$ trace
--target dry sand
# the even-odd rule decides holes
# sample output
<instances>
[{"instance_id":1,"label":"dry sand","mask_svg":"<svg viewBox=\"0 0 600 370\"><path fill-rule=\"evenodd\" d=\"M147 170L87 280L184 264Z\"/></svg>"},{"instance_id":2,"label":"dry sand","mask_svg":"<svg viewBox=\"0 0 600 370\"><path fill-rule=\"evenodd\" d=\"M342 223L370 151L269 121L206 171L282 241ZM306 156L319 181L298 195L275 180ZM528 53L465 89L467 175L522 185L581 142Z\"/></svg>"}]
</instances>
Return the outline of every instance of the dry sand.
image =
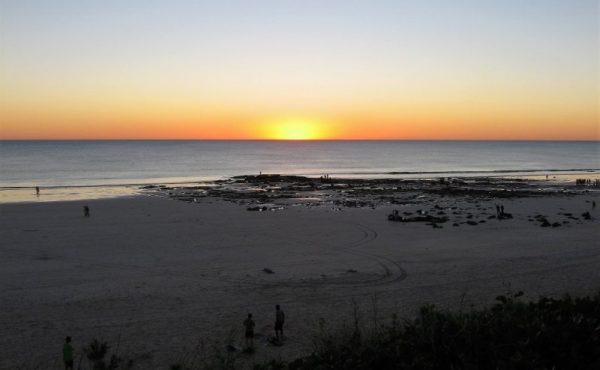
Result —
<instances>
[{"instance_id":1,"label":"dry sand","mask_svg":"<svg viewBox=\"0 0 600 370\"><path fill-rule=\"evenodd\" d=\"M0 205L0 368L60 368L61 343L66 335L72 336L77 350L94 338L102 338L119 347L119 352L139 357L140 369L165 368L193 356L199 343L225 342L234 329L232 343L242 345L242 323L248 311L254 314L258 332L256 358L301 355L310 350L310 336L323 318L329 327L352 316L352 300L356 302L365 321L389 318L392 312L409 317L420 304L433 303L453 308L469 304L487 304L508 289L523 290L530 299L541 295L586 294L600 288L600 211L592 211L593 220L572 220L561 213L577 215L591 210L591 199L600 202L597 192L580 195L505 199L501 201L515 219L498 221L487 218L495 213L494 201L446 200L464 211L459 217L464 221L468 212L486 223L453 227L450 221L438 230L421 223L389 222L386 215L399 206L384 205L373 208L345 208L292 206L277 212L247 212L245 206L209 197L196 204L159 197L142 196L104 200ZM266 337L273 334L274 304L281 304L286 314L286 344L280 348L267 345ZM546 215L550 221L570 221L557 228L541 228L537 222L527 220L537 213ZM81 216L84 203L91 207L91 218ZM423 205L404 205L400 211L414 211Z\"/></svg>"}]
</instances>

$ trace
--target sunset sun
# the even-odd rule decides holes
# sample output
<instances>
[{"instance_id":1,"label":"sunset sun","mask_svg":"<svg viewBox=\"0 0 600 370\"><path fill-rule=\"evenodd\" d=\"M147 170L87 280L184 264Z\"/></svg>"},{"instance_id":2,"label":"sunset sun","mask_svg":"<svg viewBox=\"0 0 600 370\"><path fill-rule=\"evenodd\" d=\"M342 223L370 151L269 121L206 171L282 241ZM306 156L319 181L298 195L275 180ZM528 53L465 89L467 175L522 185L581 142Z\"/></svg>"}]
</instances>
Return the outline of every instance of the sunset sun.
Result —
<instances>
[{"instance_id":1,"label":"sunset sun","mask_svg":"<svg viewBox=\"0 0 600 370\"><path fill-rule=\"evenodd\" d=\"M280 119L267 124L266 134L267 138L277 140L317 140L326 138L325 128L323 123L317 120L305 119Z\"/></svg>"}]
</instances>

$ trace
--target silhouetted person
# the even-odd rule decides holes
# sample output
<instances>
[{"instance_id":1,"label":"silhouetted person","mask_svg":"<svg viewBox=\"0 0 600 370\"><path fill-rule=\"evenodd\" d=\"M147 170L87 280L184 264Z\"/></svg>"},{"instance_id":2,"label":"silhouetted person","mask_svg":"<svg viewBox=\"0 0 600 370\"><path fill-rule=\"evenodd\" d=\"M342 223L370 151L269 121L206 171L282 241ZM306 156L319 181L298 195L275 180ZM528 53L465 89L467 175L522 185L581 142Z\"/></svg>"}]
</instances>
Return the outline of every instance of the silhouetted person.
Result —
<instances>
[{"instance_id":1,"label":"silhouetted person","mask_svg":"<svg viewBox=\"0 0 600 370\"><path fill-rule=\"evenodd\" d=\"M502 205L500 205L500 214L503 215L504 215L504 206Z\"/></svg>"},{"instance_id":2,"label":"silhouetted person","mask_svg":"<svg viewBox=\"0 0 600 370\"><path fill-rule=\"evenodd\" d=\"M497 203L496 206L497 217L501 216L500 215L500 207Z\"/></svg>"},{"instance_id":3,"label":"silhouetted person","mask_svg":"<svg viewBox=\"0 0 600 370\"><path fill-rule=\"evenodd\" d=\"M84 215L84 217L89 217L90 215L90 210L88 206L87 205L83 207Z\"/></svg>"},{"instance_id":4,"label":"silhouetted person","mask_svg":"<svg viewBox=\"0 0 600 370\"><path fill-rule=\"evenodd\" d=\"M40 194L40 190L39 186L36 186L35 188L36 192L36 196L38 196L39 198Z\"/></svg>"},{"instance_id":5,"label":"silhouetted person","mask_svg":"<svg viewBox=\"0 0 600 370\"><path fill-rule=\"evenodd\" d=\"M592 209L595 209L596 207L596 202L594 201L592 201Z\"/></svg>"},{"instance_id":6,"label":"silhouetted person","mask_svg":"<svg viewBox=\"0 0 600 370\"><path fill-rule=\"evenodd\" d=\"M252 319L252 314L248 312L248 316L247 319L242 323L245 327L245 339L246 345L248 348L252 348L253 346L254 330L255 324L253 320Z\"/></svg>"},{"instance_id":7,"label":"silhouetted person","mask_svg":"<svg viewBox=\"0 0 600 370\"><path fill-rule=\"evenodd\" d=\"M277 304L276 307L276 311L275 330L276 338L280 340L284 339L283 338L283 325L285 320L285 316L283 310L282 311L279 304Z\"/></svg>"},{"instance_id":8,"label":"silhouetted person","mask_svg":"<svg viewBox=\"0 0 600 370\"><path fill-rule=\"evenodd\" d=\"M69 369L73 370L73 348L71 344L71 337L67 336L65 339L65 342L63 346L63 361L65 366L65 370Z\"/></svg>"}]
</instances>

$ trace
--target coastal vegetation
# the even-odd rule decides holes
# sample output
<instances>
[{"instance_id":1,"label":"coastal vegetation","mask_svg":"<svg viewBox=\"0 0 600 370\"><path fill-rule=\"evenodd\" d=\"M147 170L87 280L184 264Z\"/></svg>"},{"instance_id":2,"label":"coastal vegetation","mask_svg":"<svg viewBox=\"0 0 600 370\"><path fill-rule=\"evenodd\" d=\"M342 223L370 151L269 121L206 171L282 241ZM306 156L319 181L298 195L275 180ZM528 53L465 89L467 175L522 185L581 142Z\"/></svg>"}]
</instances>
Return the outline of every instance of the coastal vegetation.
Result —
<instances>
[{"instance_id":1,"label":"coastal vegetation","mask_svg":"<svg viewBox=\"0 0 600 370\"><path fill-rule=\"evenodd\" d=\"M431 305L422 306L414 317L402 319L394 316L384 324L364 322L355 305L353 321L335 328L329 328L324 321L313 339L313 351L309 355L292 360L272 359L253 364L255 351L241 351L230 345L223 348L216 346L199 356L203 360L190 363L171 364L170 370L233 369L248 368L256 370L361 369L588 369L600 369L600 291L593 295L582 297L564 296L560 298L542 297L535 301L522 301L523 292L509 293L498 296L494 304L483 308L470 307L465 310L450 310ZM133 361L113 356L106 360L108 344L95 341L86 351L90 369L98 370L136 367Z\"/></svg>"},{"instance_id":2,"label":"coastal vegetation","mask_svg":"<svg viewBox=\"0 0 600 370\"><path fill-rule=\"evenodd\" d=\"M315 351L305 359L287 364L287 368L308 369L563 369L597 369L600 365L600 292L591 297L575 298L567 295L559 299L545 297L533 302L520 302L520 293L497 296L495 304L489 307L464 311L449 311L430 305L421 307L415 318L404 320L393 319L391 324L379 326L370 330L362 328L359 323L348 330L342 330L332 334L323 334L315 340ZM276 369L268 366L263 368ZM293 367L296 362L299 366Z\"/></svg>"}]
</instances>

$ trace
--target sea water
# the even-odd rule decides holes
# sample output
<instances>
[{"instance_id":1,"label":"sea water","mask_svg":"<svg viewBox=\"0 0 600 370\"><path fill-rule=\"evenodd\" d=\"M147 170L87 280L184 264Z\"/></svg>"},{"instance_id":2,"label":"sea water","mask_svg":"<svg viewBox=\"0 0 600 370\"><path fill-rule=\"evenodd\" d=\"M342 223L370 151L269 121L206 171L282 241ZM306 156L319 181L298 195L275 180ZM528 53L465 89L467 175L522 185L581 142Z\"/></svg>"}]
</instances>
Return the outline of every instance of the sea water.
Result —
<instances>
[{"instance_id":1,"label":"sea water","mask_svg":"<svg viewBox=\"0 0 600 370\"><path fill-rule=\"evenodd\" d=\"M514 175L521 176L563 173L597 172L600 168L600 142L596 141L0 141L0 191L39 187L104 187L94 192L110 192L111 187L132 184L171 183L220 179L246 174L272 173L317 176L324 174L337 177L421 177ZM76 198L78 192L71 190L72 196Z\"/></svg>"}]
</instances>

